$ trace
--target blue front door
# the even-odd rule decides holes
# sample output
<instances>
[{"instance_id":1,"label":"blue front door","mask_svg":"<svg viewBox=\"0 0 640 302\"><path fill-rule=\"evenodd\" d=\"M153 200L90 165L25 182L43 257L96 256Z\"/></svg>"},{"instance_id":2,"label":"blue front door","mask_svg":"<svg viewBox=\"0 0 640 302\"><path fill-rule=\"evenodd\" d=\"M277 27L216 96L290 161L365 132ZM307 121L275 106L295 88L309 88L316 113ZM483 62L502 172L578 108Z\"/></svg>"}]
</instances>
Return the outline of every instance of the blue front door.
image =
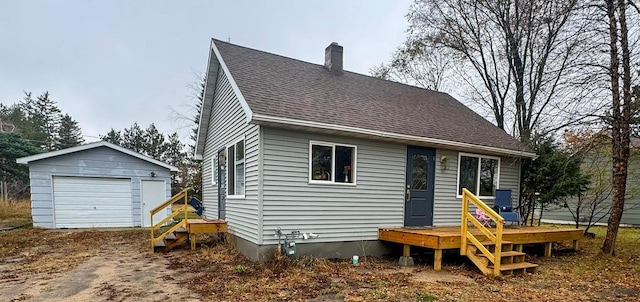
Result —
<instances>
[{"instance_id":1,"label":"blue front door","mask_svg":"<svg viewBox=\"0 0 640 302\"><path fill-rule=\"evenodd\" d=\"M435 150L430 148L407 146L406 180L405 195L405 213L404 226L432 226L433 222L434 186L435 171L434 167L435 163Z\"/></svg>"}]
</instances>

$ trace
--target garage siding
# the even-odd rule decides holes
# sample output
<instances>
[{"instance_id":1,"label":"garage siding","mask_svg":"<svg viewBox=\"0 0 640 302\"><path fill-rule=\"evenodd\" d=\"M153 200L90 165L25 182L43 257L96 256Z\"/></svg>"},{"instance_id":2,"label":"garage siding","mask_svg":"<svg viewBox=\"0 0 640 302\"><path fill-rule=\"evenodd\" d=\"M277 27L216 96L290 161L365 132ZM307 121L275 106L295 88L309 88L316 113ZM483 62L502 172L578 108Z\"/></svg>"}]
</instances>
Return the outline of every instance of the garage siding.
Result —
<instances>
[{"instance_id":1,"label":"garage siding","mask_svg":"<svg viewBox=\"0 0 640 302\"><path fill-rule=\"evenodd\" d=\"M132 202L131 215L133 226L142 226L141 214L140 181L144 179L165 180L166 186L166 196L171 196L170 173L168 169L104 146L95 148L35 161L29 163L33 223L34 227L49 228L54 228L53 188L52 183L54 176L70 176L116 178L125 178L131 180ZM154 178L150 177L151 172L156 173Z\"/></svg>"}]
</instances>

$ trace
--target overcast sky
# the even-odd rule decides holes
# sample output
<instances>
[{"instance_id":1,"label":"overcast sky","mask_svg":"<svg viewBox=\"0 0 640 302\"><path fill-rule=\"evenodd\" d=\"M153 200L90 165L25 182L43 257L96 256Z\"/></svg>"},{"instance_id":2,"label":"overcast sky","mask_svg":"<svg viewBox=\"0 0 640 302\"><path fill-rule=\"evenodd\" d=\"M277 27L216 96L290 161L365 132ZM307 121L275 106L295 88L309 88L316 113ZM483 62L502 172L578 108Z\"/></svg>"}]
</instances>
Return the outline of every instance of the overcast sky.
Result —
<instances>
[{"instance_id":1,"label":"overcast sky","mask_svg":"<svg viewBox=\"0 0 640 302\"><path fill-rule=\"evenodd\" d=\"M188 85L197 80L196 74L205 72L210 38L229 40L233 43L318 64L323 64L325 47L334 40L344 46L345 69L366 74L370 68L388 60L392 52L403 42L407 25L405 17L411 0L392 1L253 1L0 1L0 102L9 105L21 100L25 90L37 95L48 90L61 110L78 121L87 141L96 141L99 134L105 134L110 128L123 129L137 122L145 129L152 121L166 134L180 129L181 124L170 121L170 107L186 113L190 92Z\"/></svg>"}]
</instances>

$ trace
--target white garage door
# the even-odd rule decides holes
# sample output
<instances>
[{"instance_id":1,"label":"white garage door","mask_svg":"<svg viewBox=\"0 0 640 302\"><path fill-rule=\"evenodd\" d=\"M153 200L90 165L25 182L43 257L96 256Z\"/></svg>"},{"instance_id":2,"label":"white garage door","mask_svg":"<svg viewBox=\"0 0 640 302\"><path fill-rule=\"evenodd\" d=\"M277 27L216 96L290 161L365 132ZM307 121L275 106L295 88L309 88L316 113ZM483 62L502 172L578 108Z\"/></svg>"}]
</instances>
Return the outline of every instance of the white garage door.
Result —
<instances>
[{"instance_id":1,"label":"white garage door","mask_svg":"<svg viewBox=\"0 0 640 302\"><path fill-rule=\"evenodd\" d=\"M56 228L83 228L106 227L133 227L132 214L132 192L130 179L71 177L53 177L53 186L54 217Z\"/></svg>"}]
</instances>

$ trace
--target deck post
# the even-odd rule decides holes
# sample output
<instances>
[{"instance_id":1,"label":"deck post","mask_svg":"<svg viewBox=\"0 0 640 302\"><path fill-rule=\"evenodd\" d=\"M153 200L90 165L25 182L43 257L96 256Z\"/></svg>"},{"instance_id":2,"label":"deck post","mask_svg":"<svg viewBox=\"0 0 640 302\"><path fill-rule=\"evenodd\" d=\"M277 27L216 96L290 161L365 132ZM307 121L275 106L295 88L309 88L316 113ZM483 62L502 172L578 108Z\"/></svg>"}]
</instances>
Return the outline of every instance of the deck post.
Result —
<instances>
[{"instance_id":1,"label":"deck post","mask_svg":"<svg viewBox=\"0 0 640 302\"><path fill-rule=\"evenodd\" d=\"M195 234L191 233L189 235L189 239L191 246L191 250L195 250L196 246L196 243Z\"/></svg>"},{"instance_id":2,"label":"deck post","mask_svg":"<svg viewBox=\"0 0 640 302\"><path fill-rule=\"evenodd\" d=\"M514 249L515 251L519 252L523 252L523 244L515 244Z\"/></svg>"},{"instance_id":3,"label":"deck post","mask_svg":"<svg viewBox=\"0 0 640 302\"><path fill-rule=\"evenodd\" d=\"M403 244L403 257L409 257L410 255L410 245L405 244L404 246Z\"/></svg>"},{"instance_id":4,"label":"deck post","mask_svg":"<svg viewBox=\"0 0 640 302\"><path fill-rule=\"evenodd\" d=\"M573 247L574 251L577 251L578 249L578 240L573 240Z\"/></svg>"},{"instance_id":5,"label":"deck post","mask_svg":"<svg viewBox=\"0 0 640 302\"><path fill-rule=\"evenodd\" d=\"M545 242L544 245L545 246L544 257L551 257L552 245L552 243L550 242Z\"/></svg>"},{"instance_id":6,"label":"deck post","mask_svg":"<svg viewBox=\"0 0 640 302\"><path fill-rule=\"evenodd\" d=\"M414 266L414 261L412 257L410 257L410 245L406 244L404 244L403 247L403 255L399 260L399 265L402 266Z\"/></svg>"},{"instance_id":7,"label":"deck post","mask_svg":"<svg viewBox=\"0 0 640 302\"><path fill-rule=\"evenodd\" d=\"M441 249L435 249L434 260L434 270L436 271L440 271L442 268L442 256L443 250Z\"/></svg>"}]
</instances>

